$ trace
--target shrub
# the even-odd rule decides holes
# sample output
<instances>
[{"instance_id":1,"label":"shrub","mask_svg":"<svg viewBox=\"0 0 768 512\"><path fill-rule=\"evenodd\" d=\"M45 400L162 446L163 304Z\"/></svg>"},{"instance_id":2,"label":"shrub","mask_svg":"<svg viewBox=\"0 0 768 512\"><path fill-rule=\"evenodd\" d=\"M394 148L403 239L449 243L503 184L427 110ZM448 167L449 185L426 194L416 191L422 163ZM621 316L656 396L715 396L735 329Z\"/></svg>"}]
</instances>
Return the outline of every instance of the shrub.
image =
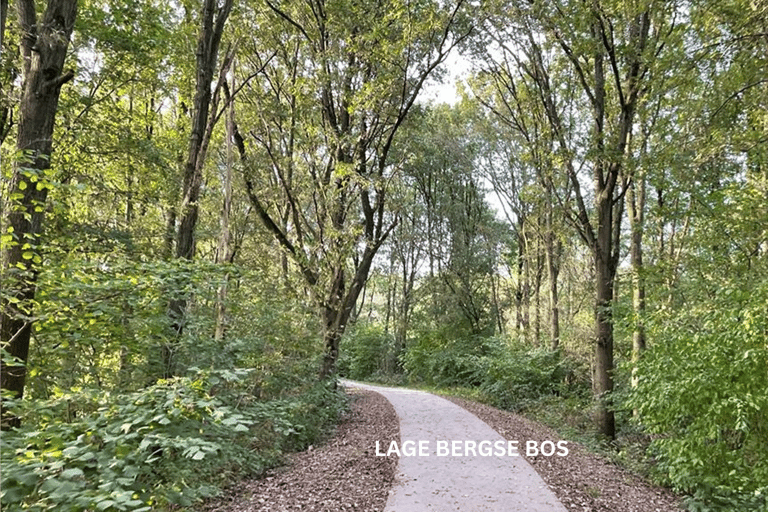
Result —
<instances>
[{"instance_id":1,"label":"shrub","mask_svg":"<svg viewBox=\"0 0 768 512\"><path fill-rule=\"evenodd\" d=\"M534 348L516 347L506 350L503 354L493 357L488 356L484 374L479 376L481 382L480 389L487 396L495 406L510 410L519 410L541 397L565 391L571 381L570 377L573 373L572 367L575 363L557 351L551 351L545 348Z\"/></svg>"},{"instance_id":2,"label":"shrub","mask_svg":"<svg viewBox=\"0 0 768 512\"><path fill-rule=\"evenodd\" d=\"M639 366L639 383L627 403L638 410L641 423L654 437L649 453L657 460L657 476L680 491L692 495L691 507L700 510L768 510L765 484L768 480L768 406L768 321L765 314L765 305L768 300L768 286L725 288L716 294L715 300L672 316L661 312L649 322L650 332L657 341L644 356Z\"/></svg>"},{"instance_id":3,"label":"shrub","mask_svg":"<svg viewBox=\"0 0 768 512\"><path fill-rule=\"evenodd\" d=\"M446 331L428 331L419 334L409 345L403 356L403 366L411 380L439 386L476 386L480 384L488 361L483 357L501 351L501 342L495 338L468 335L454 338Z\"/></svg>"},{"instance_id":4,"label":"shrub","mask_svg":"<svg viewBox=\"0 0 768 512\"><path fill-rule=\"evenodd\" d=\"M2 436L2 501L4 510L63 511L108 510L148 511L172 505L190 506L196 500L212 495L234 475L260 472L278 461L282 452L289 448L301 448L312 442L338 415L341 405L339 395L326 384L318 385L293 398L259 403L241 392L250 372L246 370L199 372L194 376L164 381L138 392L112 395L91 389L61 392L51 400L26 400L17 405L15 412L25 418L21 428Z\"/></svg>"},{"instance_id":5,"label":"shrub","mask_svg":"<svg viewBox=\"0 0 768 512\"><path fill-rule=\"evenodd\" d=\"M394 359L394 337L378 324L360 322L353 326L342 341L342 355L339 365L339 373L353 379L367 379L376 374L386 373L389 362Z\"/></svg>"},{"instance_id":6,"label":"shrub","mask_svg":"<svg viewBox=\"0 0 768 512\"><path fill-rule=\"evenodd\" d=\"M579 362L561 352L519 344L511 345L497 338L490 337L470 336L453 339L442 338L442 332L431 332L421 336L409 346L404 357L404 367L411 378L432 385L450 387L475 387L495 406L516 411L543 396L555 394L574 394L583 392L582 379L578 378L584 371Z\"/></svg>"}]
</instances>

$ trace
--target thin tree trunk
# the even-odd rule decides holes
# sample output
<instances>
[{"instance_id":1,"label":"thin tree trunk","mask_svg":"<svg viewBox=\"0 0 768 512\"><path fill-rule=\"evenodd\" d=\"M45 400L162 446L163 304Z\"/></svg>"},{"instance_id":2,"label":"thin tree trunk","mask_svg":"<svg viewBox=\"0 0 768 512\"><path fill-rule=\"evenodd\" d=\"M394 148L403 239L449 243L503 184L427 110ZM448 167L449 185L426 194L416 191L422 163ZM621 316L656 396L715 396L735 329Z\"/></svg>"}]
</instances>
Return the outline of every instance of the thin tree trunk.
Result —
<instances>
[{"instance_id":1,"label":"thin tree trunk","mask_svg":"<svg viewBox=\"0 0 768 512\"><path fill-rule=\"evenodd\" d=\"M215 117L210 115L212 96L211 88L217 61L219 47L225 24L233 5L233 0L225 0L222 6L218 8L216 0L205 0L200 19L200 29L196 54L196 90L192 120L192 128L189 139L188 154L184 170L180 216L176 240L176 259L193 260L195 249L195 233L199 212L198 202L202 183L202 174L208 143ZM184 329L184 318L188 300L185 296L178 296L170 300L168 311L172 326L172 333L178 340ZM161 351L164 379L175 375L174 347L166 344Z\"/></svg>"},{"instance_id":2,"label":"thin tree trunk","mask_svg":"<svg viewBox=\"0 0 768 512\"><path fill-rule=\"evenodd\" d=\"M535 284L534 289L535 299L534 304L535 322L534 326L535 340L535 345L540 347L541 343L541 284L542 282L544 265L542 261L542 256L541 251L540 242L537 238L536 265Z\"/></svg>"},{"instance_id":3,"label":"thin tree trunk","mask_svg":"<svg viewBox=\"0 0 768 512\"><path fill-rule=\"evenodd\" d=\"M5 49L4 42L5 44L5 31L7 18L8 8L8 0L0 0L0 48Z\"/></svg>"},{"instance_id":4,"label":"thin tree trunk","mask_svg":"<svg viewBox=\"0 0 768 512\"><path fill-rule=\"evenodd\" d=\"M558 243L554 232L551 206L547 215L546 252L546 260L548 272L549 287L551 334L551 343L550 347L553 351L559 349L560 339L559 306L559 292L558 288L559 272L559 251L557 247Z\"/></svg>"},{"instance_id":5,"label":"thin tree trunk","mask_svg":"<svg viewBox=\"0 0 768 512\"><path fill-rule=\"evenodd\" d=\"M32 304L35 297L36 280L42 260L39 249L48 187L37 187L37 182L47 183L53 143L53 134L61 87L75 76L72 71L64 71L64 64L77 13L77 0L49 0L42 18L38 19L34 0L18 0L20 26L23 31L21 41L23 80L19 111L19 120L16 150L20 156L14 163L13 174L8 188L10 201L5 222L7 233L12 233L13 240L7 243L3 253L2 286L9 299L0 303L0 341L7 344L7 352L21 364L0 365L0 378L2 389L10 392L13 397L21 398L24 392L31 331ZM19 418L8 417L2 411L2 429L20 425Z\"/></svg>"},{"instance_id":6,"label":"thin tree trunk","mask_svg":"<svg viewBox=\"0 0 768 512\"><path fill-rule=\"evenodd\" d=\"M527 265L526 261L528 257L527 243L524 232L525 228L525 224L522 219L518 221L517 236L518 240L517 263L516 267L517 273L517 284L515 293L516 313L516 330L519 336L521 333L527 340L528 336L528 314L527 297L529 288L528 279Z\"/></svg>"},{"instance_id":7,"label":"thin tree trunk","mask_svg":"<svg viewBox=\"0 0 768 512\"><path fill-rule=\"evenodd\" d=\"M496 327L498 334L504 334L505 330L504 325L504 320L499 293L499 286L496 273L491 275L492 296L495 320L496 322Z\"/></svg>"},{"instance_id":8,"label":"thin tree trunk","mask_svg":"<svg viewBox=\"0 0 768 512\"><path fill-rule=\"evenodd\" d=\"M164 211L165 225L163 252L164 257L168 260L170 260L174 253L174 244L176 229L176 224L177 216L175 207L172 206Z\"/></svg>"},{"instance_id":9,"label":"thin tree trunk","mask_svg":"<svg viewBox=\"0 0 768 512\"><path fill-rule=\"evenodd\" d=\"M408 265L408 261L405 256L402 261L403 266L402 279L403 277L402 290L402 298L400 312L401 318L399 334L396 337L395 349L398 354L400 350L405 347L409 329L413 295L413 290L415 278L415 271L413 267L413 259L411 259L411 265L409 269Z\"/></svg>"},{"instance_id":10,"label":"thin tree trunk","mask_svg":"<svg viewBox=\"0 0 768 512\"><path fill-rule=\"evenodd\" d=\"M394 271L394 258L390 262L390 268L387 276L386 303L385 312L384 333L388 335L390 328L390 321L392 318L393 304L396 298L396 284L392 283Z\"/></svg>"},{"instance_id":11,"label":"thin tree trunk","mask_svg":"<svg viewBox=\"0 0 768 512\"><path fill-rule=\"evenodd\" d=\"M217 251L217 264L223 264L232 263L230 219L232 200L232 182L233 176L234 154L232 145L234 133L234 103L230 100L227 110L226 137L226 144L227 160L225 172L223 179L223 191L224 199L220 219L220 236ZM216 323L214 335L214 341L223 341L227 325L227 315L226 304L228 292L229 272L227 272L222 283L220 284L217 295L216 314ZM235 91L234 82L231 87Z\"/></svg>"},{"instance_id":12,"label":"thin tree trunk","mask_svg":"<svg viewBox=\"0 0 768 512\"><path fill-rule=\"evenodd\" d=\"M646 303L645 298L645 281L643 263L643 239L645 196L645 177L642 171L638 171L634 180L628 191L627 200L631 234L630 247L630 260L632 272L632 288L634 321L633 334L632 361L633 365L631 383L632 387L636 387L638 382L637 377L637 365L646 347L644 320Z\"/></svg>"}]
</instances>

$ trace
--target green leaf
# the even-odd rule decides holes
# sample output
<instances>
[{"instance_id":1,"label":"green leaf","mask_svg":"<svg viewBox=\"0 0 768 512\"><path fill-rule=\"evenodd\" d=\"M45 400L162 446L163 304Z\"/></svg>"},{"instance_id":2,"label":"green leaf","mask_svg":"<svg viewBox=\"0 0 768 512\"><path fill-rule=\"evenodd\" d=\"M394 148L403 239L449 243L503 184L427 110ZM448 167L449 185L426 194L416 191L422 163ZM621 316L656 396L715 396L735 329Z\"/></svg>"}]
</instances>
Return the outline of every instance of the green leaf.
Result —
<instances>
[{"instance_id":1,"label":"green leaf","mask_svg":"<svg viewBox=\"0 0 768 512\"><path fill-rule=\"evenodd\" d=\"M112 500L108 499L107 500L101 501L97 503L96 508L99 510L105 510L112 506L116 504L116 502Z\"/></svg>"},{"instance_id":2,"label":"green leaf","mask_svg":"<svg viewBox=\"0 0 768 512\"><path fill-rule=\"evenodd\" d=\"M63 478L72 479L84 476L84 471L79 468L71 468L63 471L60 475Z\"/></svg>"}]
</instances>

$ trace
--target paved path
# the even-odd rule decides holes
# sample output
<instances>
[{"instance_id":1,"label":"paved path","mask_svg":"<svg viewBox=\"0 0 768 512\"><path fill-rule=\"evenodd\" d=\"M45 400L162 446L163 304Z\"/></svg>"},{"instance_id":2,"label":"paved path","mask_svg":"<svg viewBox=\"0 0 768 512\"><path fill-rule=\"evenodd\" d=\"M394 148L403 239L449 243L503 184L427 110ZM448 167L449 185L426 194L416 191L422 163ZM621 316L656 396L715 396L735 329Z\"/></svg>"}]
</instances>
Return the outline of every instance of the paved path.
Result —
<instances>
[{"instance_id":1,"label":"paved path","mask_svg":"<svg viewBox=\"0 0 768 512\"><path fill-rule=\"evenodd\" d=\"M426 392L396 388L379 387L342 380L344 386L375 391L386 397L392 404L400 419L400 450L412 449L418 454L418 442L422 442L426 456L400 456L395 485L390 493L385 512L448 512L452 511L471 512L480 511L519 512L566 512L565 508L557 499L541 478L521 456L509 456L508 445L502 436L472 414L451 402ZM380 453L387 453L391 440L380 440ZM518 450L521 454L525 449L525 440L521 438ZM484 445L485 456L480 455L480 441L487 441ZM474 442L475 455L467 454L473 447ZM405 445L409 440L415 443Z\"/></svg>"}]
</instances>

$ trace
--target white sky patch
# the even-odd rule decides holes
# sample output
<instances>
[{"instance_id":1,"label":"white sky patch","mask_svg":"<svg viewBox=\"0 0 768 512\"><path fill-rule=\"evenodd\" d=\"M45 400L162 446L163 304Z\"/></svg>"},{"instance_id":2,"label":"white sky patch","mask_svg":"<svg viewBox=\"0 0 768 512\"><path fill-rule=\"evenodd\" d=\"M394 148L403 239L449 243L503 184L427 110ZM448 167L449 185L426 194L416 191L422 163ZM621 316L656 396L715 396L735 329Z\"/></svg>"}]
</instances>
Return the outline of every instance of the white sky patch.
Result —
<instances>
[{"instance_id":1,"label":"white sky patch","mask_svg":"<svg viewBox=\"0 0 768 512\"><path fill-rule=\"evenodd\" d=\"M449 56L443 66L446 71L445 75L441 81L430 79L426 82L420 96L420 100L424 102L438 104L443 103L454 105L460 100L456 85L468 78L471 66L469 61L457 51L455 49Z\"/></svg>"}]
</instances>

